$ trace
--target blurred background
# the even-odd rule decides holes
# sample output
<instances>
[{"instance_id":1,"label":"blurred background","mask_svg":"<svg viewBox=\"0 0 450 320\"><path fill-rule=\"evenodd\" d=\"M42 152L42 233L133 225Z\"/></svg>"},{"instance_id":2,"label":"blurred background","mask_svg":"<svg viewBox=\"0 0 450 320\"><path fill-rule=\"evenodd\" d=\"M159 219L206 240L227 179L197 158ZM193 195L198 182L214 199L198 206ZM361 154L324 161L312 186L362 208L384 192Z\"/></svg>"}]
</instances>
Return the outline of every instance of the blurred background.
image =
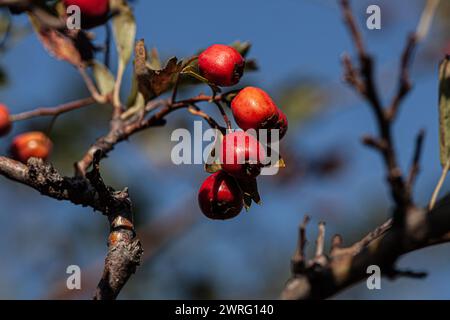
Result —
<instances>
[{"instance_id":1,"label":"blurred background","mask_svg":"<svg viewBox=\"0 0 450 320\"><path fill-rule=\"evenodd\" d=\"M345 244L350 244L388 218L391 204L380 155L360 144L361 135L375 130L370 110L342 80L341 56L343 52L354 52L335 0L228 1L215 3L207 0L185 1L132 1L138 27L137 38L144 38L148 47L156 47L162 58L189 56L213 43L230 43L236 40L250 41L253 46L249 56L257 59L260 71L245 74L241 85L251 84L269 91L288 116L290 128L280 147L288 167L275 176L261 176L258 183L264 205L254 206L231 221L210 221L203 216L197 205L197 189L207 176L201 165L174 166L170 159L170 152L175 143L170 141L170 133L181 126L192 130L194 118L183 110L170 115L167 126L148 130L119 145L101 165L106 183L116 188L128 186L135 205L136 224L145 252L144 262L120 294L120 299L240 299L277 298L290 274L289 265L296 241L297 227L305 213L313 217L306 234L310 240L308 250L312 251L319 221L327 222L327 244L334 233L343 234ZM57 299L90 298L101 274L108 229L106 219L89 209L43 197L29 188L0 177L0 299ZM415 135L421 127L427 131L421 170L415 193L417 201L425 206L440 175L438 135L437 68L440 59L450 51L449 2L442 0L429 35L419 48L412 71L415 88L403 104L395 129L395 140L402 168L408 168L413 150ZM14 15L9 40L0 48L0 101L16 113L44 106L52 106L89 96L75 68L49 56L32 32L27 18ZM353 1L354 12L361 25L368 46L376 57L377 75L385 101L395 92L399 58L407 34L416 28L425 0ZM424 280L402 279L394 281L382 279L382 289L369 291L363 282L333 297L339 299L450 299L450 263L447 244L415 252L404 257L398 262L399 266L430 273ZM56 145L50 161L66 175L72 175L74 162L80 158L94 140L108 130L109 107L92 106L59 117L49 133ZM28 129L49 130L51 118L40 118L15 124L13 132L0 141L0 152L4 155L13 136ZM80 265L82 274L82 291L68 291L65 286L67 265ZM381 6L381 31L365 29L366 9L371 3ZM182 90L181 95L188 96L207 91L208 87L196 86ZM8 24L9 14L0 11L0 39ZM105 30L101 27L94 30L99 46L104 42ZM125 83L131 83L131 71L129 66ZM125 85L123 92L124 98L130 86ZM446 183L443 194L450 186Z\"/></svg>"}]
</instances>

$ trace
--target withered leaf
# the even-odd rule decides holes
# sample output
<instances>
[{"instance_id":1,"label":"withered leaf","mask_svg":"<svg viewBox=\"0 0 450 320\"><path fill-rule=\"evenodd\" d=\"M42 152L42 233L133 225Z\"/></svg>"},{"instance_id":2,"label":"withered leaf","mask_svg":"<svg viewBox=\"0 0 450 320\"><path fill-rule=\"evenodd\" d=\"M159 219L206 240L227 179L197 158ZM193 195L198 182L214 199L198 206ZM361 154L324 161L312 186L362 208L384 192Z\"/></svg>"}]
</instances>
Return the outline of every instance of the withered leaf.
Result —
<instances>
[{"instance_id":1,"label":"withered leaf","mask_svg":"<svg viewBox=\"0 0 450 320\"><path fill-rule=\"evenodd\" d=\"M51 55L60 60L66 61L77 67L82 67L86 65L86 61L92 58L93 55L92 50L93 47L90 43L88 39L84 36L83 31L80 30L70 36L55 29L47 28L42 26L38 19L36 19L30 12L29 17L33 28L44 47Z\"/></svg>"},{"instance_id":2,"label":"withered leaf","mask_svg":"<svg viewBox=\"0 0 450 320\"><path fill-rule=\"evenodd\" d=\"M147 59L147 49L146 51L144 40L137 41L135 48L135 73L138 84L139 91L143 94L146 102L153 98L158 96L170 89L174 83L177 75L182 71L182 62L175 57L171 58L162 69L156 70L148 68Z\"/></svg>"},{"instance_id":3,"label":"withered leaf","mask_svg":"<svg viewBox=\"0 0 450 320\"><path fill-rule=\"evenodd\" d=\"M182 62L175 57L170 58L165 67L159 70L150 70L150 74L151 86L155 96L158 96L167 90L171 87L175 80L175 76L179 74L182 68Z\"/></svg>"},{"instance_id":4,"label":"withered leaf","mask_svg":"<svg viewBox=\"0 0 450 320\"><path fill-rule=\"evenodd\" d=\"M442 166L445 167L450 158L450 59L448 55L441 63L439 69L439 114L440 146L440 158Z\"/></svg>"}]
</instances>

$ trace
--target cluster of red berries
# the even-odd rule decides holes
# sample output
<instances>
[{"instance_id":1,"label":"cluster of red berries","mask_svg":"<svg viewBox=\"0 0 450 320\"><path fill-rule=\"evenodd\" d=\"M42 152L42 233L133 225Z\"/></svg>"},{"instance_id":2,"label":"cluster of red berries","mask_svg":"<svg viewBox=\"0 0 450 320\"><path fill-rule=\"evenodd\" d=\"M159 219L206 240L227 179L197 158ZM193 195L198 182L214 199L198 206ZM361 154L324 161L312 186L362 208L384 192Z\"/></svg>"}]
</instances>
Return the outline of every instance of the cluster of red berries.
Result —
<instances>
[{"instance_id":1,"label":"cluster of red berries","mask_svg":"<svg viewBox=\"0 0 450 320\"><path fill-rule=\"evenodd\" d=\"M33 157L36 158L47 159L50 154L52 147L52 142L44 133L37 131L27 132L15 137L10 148L12 155L15 159L27 164L28 159ZM8 134L12 127L9 110L4 104L0 104L0 137Z\"/></svg>"},{"instance_id":2,"label":"cluster of red berries","mask_svg":"<svg viewBox=\"0 0 450 320\"><path fill-rule=\"evenodd\" d=\"M208 177L200 187L198 198L201 210L208 218L225 220L235 217L242 211L244 203L243 198L243 192L238 184L240 179L255 179L259 174L267 155L264 148L257 138L244 131L235 131L224 136L220 149L220 157L221 169ZM232 100L231 107L234 118L239 127L244 130L279 129L280 139L284 136L288 127L286 115L279 109L269 95L260 88L252 87L245 87ZM215 44L208 48L199 55L198 62L200 74L215 86L232 86L238 83L243 73L245 63L244 59L238 51L230 46Z\"/></svg>"}]
</instances>

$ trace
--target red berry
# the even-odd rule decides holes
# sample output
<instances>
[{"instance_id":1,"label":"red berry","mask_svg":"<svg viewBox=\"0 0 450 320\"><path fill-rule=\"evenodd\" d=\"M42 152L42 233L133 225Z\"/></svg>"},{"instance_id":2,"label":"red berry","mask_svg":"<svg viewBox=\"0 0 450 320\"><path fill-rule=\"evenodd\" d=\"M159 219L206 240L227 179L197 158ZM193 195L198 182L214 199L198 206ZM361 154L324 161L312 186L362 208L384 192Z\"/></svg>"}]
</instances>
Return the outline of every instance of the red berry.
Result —
<instances>
[{"instance_id":1,"label":"red berry","mask_svg":"<svg viewBox=\"0 0 450 320\"><path fill-rule=\"evenodd\" d=\"M268 94L262 89L254 87L246 87L240 91L232 101L231 106L233 114L237 124L244 130L253 129L257 130L260 129L269 129L274 128L279 116L279 109Z\"/></svg>"},{"instance_id":2,"label":"red berry","mask_svg":"<svg viewBox=\"0 0 450 320\"><path fill-rule=\"evenodd\" d=\"M11 149L12 154L14 158L24 163L28 162L28 159L33 157L36 158L47 159L51 151L52 147L52 142L45 134L41 132L36 131L34 132L30 132L24 133L15 137L12 144Z\"/></svg>"},{"instance_id":3,"label":"red berry","mask_svg":"<svg viewBox=\"0 0 450 320\"><path fill-rule=\"evenodd\" d=\"M107 15L109 11L109 0L63 0L66 7L73 5L79 6L81 13L81 23L83 28L92 28L99 25L105 23L107 19Z\"/></svg>"},{"instance_id":4,"label":"red berry","mask_svg":"<svg viewBox=\"0 0 450 320\"><path fill-rule=\"evenodd\" d=\"M265 149L254 136L242 131L236 131L226 135L223 139L220 151L220 160L222 168L227 173L236 177L255 177L259 175L262 164L265 160L266 156Z\"/></svg>"},{"instance_id":5,"label":"red berry","mask_svg":"<svg viewBox=\"0 0 450 320\"><path fill-rule=\"evenodd\" d=\"M234 178L230 176L223 171L219 171L209 176L209 177L204 181L199 190L198 199L200 207L205 216L209 218L223 220L230 219L238 215L241 211L243 207L243 198L242 193Z\"/></svg>"},{"instance_id":6,"label":"red berry","mask_svg":"<svg viewBox=\"0 0 450 320\"><path fill-rule=\"evenodd\" d=\"M212 83L219 86L232 86L238 83L243 73L245 64L245 60L237 50L227 45L216 44L211 46L201 53L198 60L199 70L202 76Z\"/></svg>"},{"instance_id":7,"label":"red berry","mask_svg":"<svg viewBox=\"0 0 450 320\"><path fill-rule=\"evenodd\" d=\"M9 111L7 107L5 105L1 104L0 105L0 136L4 136L5 135L9 132L11 128L11 124Z\"/></svg>"}]
</instances>

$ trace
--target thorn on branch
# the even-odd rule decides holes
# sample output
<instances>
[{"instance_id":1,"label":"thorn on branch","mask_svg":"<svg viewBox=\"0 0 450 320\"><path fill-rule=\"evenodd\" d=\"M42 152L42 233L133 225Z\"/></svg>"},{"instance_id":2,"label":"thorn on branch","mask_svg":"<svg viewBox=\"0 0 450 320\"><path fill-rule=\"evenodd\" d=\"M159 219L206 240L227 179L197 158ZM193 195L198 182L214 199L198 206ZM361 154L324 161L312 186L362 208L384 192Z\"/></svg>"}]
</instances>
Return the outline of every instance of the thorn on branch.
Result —
<instances>
[{"instance_id":1,"label":"thorn on branch","mask_svg":"<svg viewBox=\"0 0 450 320\"><path fill-rule=\"evenodd\" d=\"M366 89L364 84L361 80L358 72L355 67L354 67L350 57L346 52L342 56L342 62L344 69L344 81L355 88L362 96L366 95Z\"/></svg>"},{"instance_id":2,"label":"thorn on branch","mask_svg":"<svg viewBox=\"0 0 450 320\"><path fill-rule=\"evenodd\" d=\"M331 247L330 254L332 254L337 250L341 248L343 244L343 239L341 235L339 234L335 234L332 239L331 243Z\"/></svg>"},{"instance_id":3,"label":"thorn on branch","mask_svg":"<svg viewBox=\"0 0 450 320\"><path fill-rule=\"evenodd\" d=\"M409 92L412 87L411 81L409 75L409 69L414 53L418 40L416 33L412 33L408 38L407 43L403 51L401 58L400 67L400 71L398 87L396 95L394 96L390 105L388 109L387 114L388 119L392 121L395 117L398 112L398 109L402 101Z\"/></svg>"},{"instance_id":4,"label":"thorn on branch","mask_svg":"<svg viewBox=\"0 0 450 320\"><path fill-rule=\"evenodd\" d=\"M316 250L314 262L322 266L326 265L326 258L324 254L325 238L325 232L326 230L325 225L325 221L324 223L323 221L319 223L318 230L318 235L316 241Z\"/></svg>"},{"instance_id":5,"label":"thorn on branch","mask_svg":"<svg viewBox=\"0 0 450 320\"><path fill-rule=\"evenodd\" d=\"M303 272L305 268L305 247L307 242L306 235L306 227L311 218L307 215L305 215L302 223L300 224L298 234L298 241L296 249L294 254L291 260L291 272L294 274L298 274Z\"/></svg>"},{"instance_id":6,"label":"thorn on branch","mask_svg":"<svg viewBox=\"0 0 450 320\"><path fill-rule=\"evenodd\" d=\"M414 151L411 165L410 170L407 181L407 185L409 192L411 192L418 174L420 171L420 158L422 153L424 137L425 137L425 130L421 129L417 135L416 138Z\"/></svg>"},{"instance_id":7,"label":"thorn on branch","mask_svg":"<svg viewBox=\"0 0 450 320\"><path fill-rule=\"evenodd\" d=\"M386 142L380 139L378 139L372 136L366 135L362 137L362 143L367 146L379 150L377 151L382 151L386 150L387 147Z\"/></svg>"},{"instance_id":8,"label":"thorn on branch","mask_svg":"<svg viewBox=\"0 0 450 320\"><path fill-rule=\"evenodd\" d=\"M352 13L349 2L348 0L341 0L340 3L341 7L344 17L344 21L349 29L350 31L351 36L354 42L359 56L362 57L366 56L366 52L364 46L362 36L358 29L358 28Z\"/></svg>"}]
</instances>

